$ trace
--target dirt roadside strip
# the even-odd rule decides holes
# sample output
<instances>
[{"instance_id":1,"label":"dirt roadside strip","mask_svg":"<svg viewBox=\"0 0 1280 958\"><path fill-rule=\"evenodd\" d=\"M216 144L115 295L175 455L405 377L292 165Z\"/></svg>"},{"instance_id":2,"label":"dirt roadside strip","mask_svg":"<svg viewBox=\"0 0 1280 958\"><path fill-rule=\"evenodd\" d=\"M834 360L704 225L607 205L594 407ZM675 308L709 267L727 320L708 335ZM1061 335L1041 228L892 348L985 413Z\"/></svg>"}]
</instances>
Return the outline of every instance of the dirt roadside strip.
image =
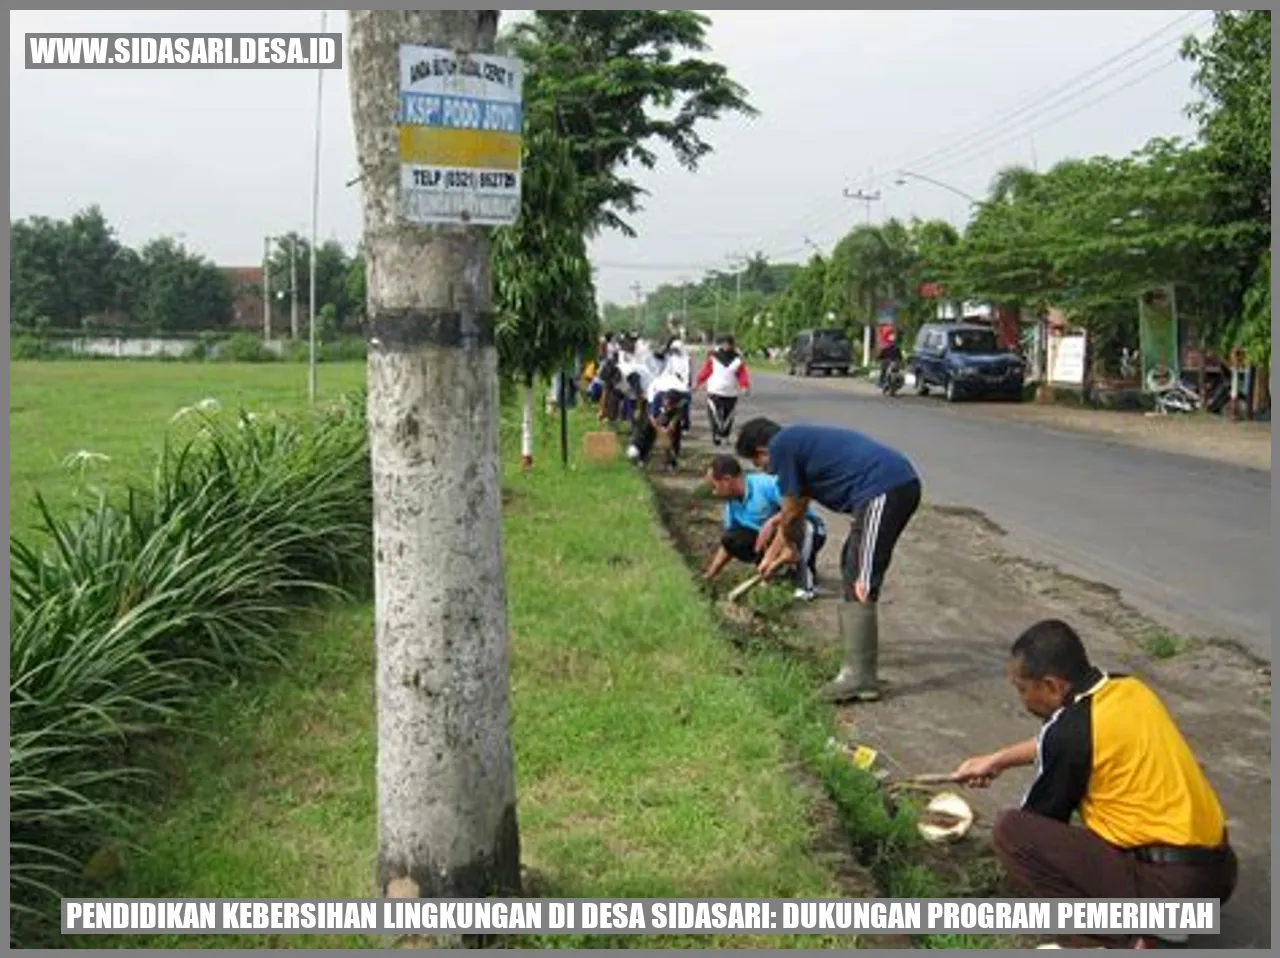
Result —
<instances>
[{"instance_id":1,"label":"dirt roadside strip","mask_svg":"<svg viewBox=\"0 0 1280 958\"><path fill-rule=\"evenodd\" d=\"M1196 750L1227 809L1231 834L1242 864L1238 892L1223 912L1223 934L1194 944L1209 947L1270 947L1271 766L1270 675L1263 665L1232 646L1167 635L1123 603L1113 588L1073 578L1008 551L999 529L975 511L926 502L899 546L882 605L881 654L886 696L880 703L841 709L840 720L849 740L874 747L890 766L909 774L948 771L962 758L1034 733L1038 722L1024 714L1003 673L1008 646L1022 629L1041 618L1060 617L1079 628L1097 664L1106 669L1140 675L1157 690ZM674 506L667 514L704 519L677 538L693 543L699 564L717 537L718 505L692 497L692 479L715 450L697 438L687 444L681 476L652 476L659 493ZM847 522L828 514L831 538L818 563L825 598L793 609L794 621L818 647L836 643L835 606L830 590L838 580L838 557ZM986 792L967 792L979 821L966 845L984 843L997 810L1017 803L1030 778L1025 773L1009 773ZM725 576L724 591L745 577L748 570L740 566Z\"/></svg>"},{"instance_id":2,"label":"dirt roadside strip","mask_svg":"<svg viewBox=\"0 0 1280 958\"><path fill-rule=\"evenodd\" d=\"M1058 405L1032 403L960 403L948 405L937 397L917 398L908 389L898 401L936 403L955 415L1015 422L1087 435L1154 450L1192 456L1269 472L1271 468L1271 426L1265 422L1232 422L1208 416L1166 416L1076 408ZM872 395L876 393L875 385L864 378L815 378L806 382Z\"/></svg>"}]
</instances>

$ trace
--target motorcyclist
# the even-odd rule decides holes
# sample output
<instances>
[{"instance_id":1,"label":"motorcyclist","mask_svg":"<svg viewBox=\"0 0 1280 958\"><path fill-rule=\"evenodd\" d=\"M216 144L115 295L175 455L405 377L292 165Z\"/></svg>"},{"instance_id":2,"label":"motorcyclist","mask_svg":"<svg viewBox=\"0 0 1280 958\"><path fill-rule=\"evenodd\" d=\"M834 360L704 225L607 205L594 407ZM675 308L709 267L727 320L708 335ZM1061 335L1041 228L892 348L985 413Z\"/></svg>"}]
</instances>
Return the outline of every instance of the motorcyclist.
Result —
<instances>
[{"instance_id":1,"label":"motorcyclist","mask_svg":"<svg viewBox=\"0 0 1280 958\"><path fill-rule=\"evenodd\" d=\"M879 361L880 365L878 385L883 388L886 382L888 370L893 364L902 362L902 354L893 333L889 333L885 344L879 352Z\"/></svg>"}]
</instances>

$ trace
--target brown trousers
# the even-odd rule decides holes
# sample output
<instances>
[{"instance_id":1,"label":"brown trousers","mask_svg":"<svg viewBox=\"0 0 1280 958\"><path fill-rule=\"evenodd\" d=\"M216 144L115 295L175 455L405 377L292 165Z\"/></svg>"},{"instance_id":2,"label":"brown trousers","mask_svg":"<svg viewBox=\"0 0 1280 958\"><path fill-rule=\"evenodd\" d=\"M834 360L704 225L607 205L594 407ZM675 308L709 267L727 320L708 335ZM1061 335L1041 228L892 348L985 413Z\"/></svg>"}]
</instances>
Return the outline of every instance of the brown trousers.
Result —
<instances>
[{"instance_id":1,"label":"brown trousers","mask_svg":"<svg viewBox=\"0 0 1280 958\"><path fill-rule=\"evenodd\" d=\"M1224 905L1235 890L1238 862L1229 847L1220 862L1209 864L1157 864L1141 862L1088 831L1031 812L1009 809L998 816L993 831L993 845L1000 861L1013 880L1032 897L1053 898L1125 898L1136 899L1219 898Z\"/></svg>"}]
</instances>

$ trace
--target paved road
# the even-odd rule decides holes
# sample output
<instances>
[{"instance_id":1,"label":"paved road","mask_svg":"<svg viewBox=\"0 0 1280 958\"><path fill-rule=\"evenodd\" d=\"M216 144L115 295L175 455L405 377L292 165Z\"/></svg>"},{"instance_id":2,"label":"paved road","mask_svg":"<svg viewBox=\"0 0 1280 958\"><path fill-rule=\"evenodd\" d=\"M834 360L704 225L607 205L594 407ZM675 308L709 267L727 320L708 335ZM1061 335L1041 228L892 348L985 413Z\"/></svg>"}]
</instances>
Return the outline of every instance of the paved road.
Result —
<instances>
[{"instance_id":1,"label":"paved road","mask_svg":"<svg viewBox=\"0 0 1280 958\"><path fill-rule=\"evenodd\" d=\"M1127 601L1173 630L1234 640L1269 663L1271 659L1272 568L1269 473L1146 449L1023 423L986 419L933 398L904 396L892 401L861 391L847 380L806 380L759 372L754 378L753 393L736 415L737 425L760 413L784 422L811 421L856 428L900 447L921 469L930 501L976 507L1004 528L1018 552L1119 589Z\"/></svg>"}]
</instances>

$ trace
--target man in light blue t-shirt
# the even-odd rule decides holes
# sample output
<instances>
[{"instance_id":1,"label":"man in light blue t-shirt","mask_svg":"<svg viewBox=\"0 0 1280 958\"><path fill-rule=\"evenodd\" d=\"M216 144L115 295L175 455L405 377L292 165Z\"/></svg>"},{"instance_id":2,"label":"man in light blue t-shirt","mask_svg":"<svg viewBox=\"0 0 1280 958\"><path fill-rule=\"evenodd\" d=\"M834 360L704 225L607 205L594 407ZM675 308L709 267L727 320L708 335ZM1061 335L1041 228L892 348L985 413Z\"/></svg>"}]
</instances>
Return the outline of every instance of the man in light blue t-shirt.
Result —
<instances>
[{"instance_id":1,"label":"man in light blue t-shirt","mask_svg":"<svg viewBox=\"0 0 1280 958\"><path fill-rule=\"evenodd\" d=\"M704 572L704 581L710 581L718 576L731 559L758 566L764 556L755 547L761 530L782 508L782 494L776 477L765 473L745 474L738 459L730 455L718 455L712 460L705 478L716 498L724 500L723 529L720 545L710 559ZM816 559L826 540L825 524L811 508L805 514L804 531L798 547L795 581L797 599L810 600L816 596Z\"/></svg>"},{"instance_id":2,"label":"man in light blue t-shirt","mask_svg":"<svg viewBox=\"0 0 1280 958\"><path fill-rule=\"evenodd\" d=\"M766 577L773 567L792 562L802 533L798 521L813 502L850 517L850 530L841 552L842 600L838 605L838 620L845 650L845 661L835 679L824 687L822 694L830 702L873 701L880 697L878 674L878 599L898 541L920 505L923 485L914 466L901 452L857 431L821 425L798 424L785 427L762 416L742 425L735 446L736 453L777 478L783 504L776 519L770 521L756 544L765 554L759 569Z\"/></svg>"}]
</instances>

